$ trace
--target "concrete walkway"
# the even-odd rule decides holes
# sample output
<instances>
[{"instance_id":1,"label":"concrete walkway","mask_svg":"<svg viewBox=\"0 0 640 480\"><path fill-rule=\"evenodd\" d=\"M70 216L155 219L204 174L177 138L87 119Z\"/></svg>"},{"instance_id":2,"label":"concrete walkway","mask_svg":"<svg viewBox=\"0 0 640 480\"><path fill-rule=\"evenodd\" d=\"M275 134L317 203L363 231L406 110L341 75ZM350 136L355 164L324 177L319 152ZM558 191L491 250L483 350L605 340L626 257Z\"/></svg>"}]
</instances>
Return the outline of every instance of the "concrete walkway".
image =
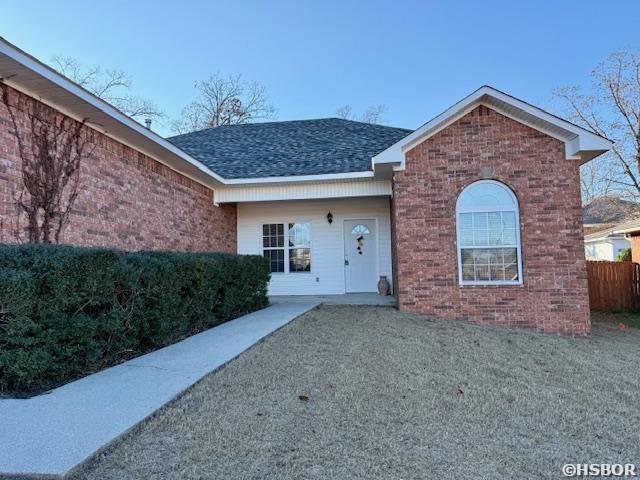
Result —
<instances>
[{"instance_id":1,"label":"concrete walkway","mask_svg":"<svg viewBox=\"0 0 640 480\"><path fill-rule=\"evenodd\" d=\"M96 452L127 431L206 375L235 357L264 337L316 306L319 302L283 302L239 318L188 338L180 342L68 384L45 394L28 399L0 399L0 475L37 475L62 476Z\"/></svg>"}]
</instances>

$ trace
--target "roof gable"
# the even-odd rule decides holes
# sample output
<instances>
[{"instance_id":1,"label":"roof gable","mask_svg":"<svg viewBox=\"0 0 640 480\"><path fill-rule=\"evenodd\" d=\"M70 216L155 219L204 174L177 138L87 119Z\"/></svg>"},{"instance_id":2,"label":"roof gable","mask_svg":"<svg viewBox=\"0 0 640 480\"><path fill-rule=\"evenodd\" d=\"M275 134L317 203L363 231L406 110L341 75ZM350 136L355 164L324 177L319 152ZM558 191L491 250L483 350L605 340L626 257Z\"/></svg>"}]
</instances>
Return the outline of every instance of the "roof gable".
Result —
<instances>
[{"instance_id":1,"label":"roof gable","mask_svg":"<svg viewBox=\"0 0 640 480\"><path fill-rule=\"evenodd\" d=\"M483 86L422 126L407 136L374 157L373 161L375 169L395 168L404 169L405 153L462 117L480 105L486 106L505 116L564 142L565 146L566 158L572 160L578 160L582 163L592 159L611 149L613 143L609 140L516 98L488 86Z\"/></svg>"}]
</instances>

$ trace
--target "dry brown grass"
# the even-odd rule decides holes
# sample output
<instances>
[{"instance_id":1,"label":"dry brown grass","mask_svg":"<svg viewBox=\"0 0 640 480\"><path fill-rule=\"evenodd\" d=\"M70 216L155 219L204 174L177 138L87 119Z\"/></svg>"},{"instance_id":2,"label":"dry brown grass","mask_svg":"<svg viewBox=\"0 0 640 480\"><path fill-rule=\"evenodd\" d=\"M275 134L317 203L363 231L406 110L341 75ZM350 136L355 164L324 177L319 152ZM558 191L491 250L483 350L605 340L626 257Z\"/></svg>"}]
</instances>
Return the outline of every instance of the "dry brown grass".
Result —
<instances>
[{"instance_id":1,"label":"dry brown grass","mask_svg":"<svg viewBox=\"0 0 640 480\"><path fill-rule=\"evenodd\" d=\"M104 479L313 479L534 478L561 478L560 467L567 462L637 462L640 457L638 395L640 391L640 329L619 330L613 322L596 322L591 338L570 338L426 318L398 312L388 307L321 307L300 318L205 379L133 433L78 472L75 478Z\"/></svg>"}]
</instances>

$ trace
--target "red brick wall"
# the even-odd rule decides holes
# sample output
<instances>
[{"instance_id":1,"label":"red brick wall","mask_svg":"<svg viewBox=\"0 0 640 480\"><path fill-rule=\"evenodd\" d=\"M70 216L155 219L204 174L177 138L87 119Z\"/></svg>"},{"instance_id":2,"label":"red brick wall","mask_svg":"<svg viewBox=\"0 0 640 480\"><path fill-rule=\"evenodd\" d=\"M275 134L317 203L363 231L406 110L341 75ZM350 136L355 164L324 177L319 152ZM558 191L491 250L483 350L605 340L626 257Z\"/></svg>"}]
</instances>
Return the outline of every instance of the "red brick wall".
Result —
<instances>
[{"instance_id":1,"label":"red brick wall","mask_svg":"<svg viewBox=\"0 0 640 480\"><path fill-rule=\"evenodd\" d=\"M631 245L631 249L632 259L631 259L633 262L640 263L640 236L636 235L633 236L629 238Z\"/></svg>"},{"instance_id":2,"label":"red brick wall","mask_svg":"<svg viewBox=\"0 0 640 480\"><path fill-rule=\"evenodd\" d=\"M95 146L90 157L83 160L80 173L80 192L61 238L61 243L89 246L109 246L128 250L151 249L236 252L236 205L213 206L213 191L183 176L162 164L96 131L86 128L85 134L91 135ZM8 243L17 242L15 229L16 211L14 197L19 190L21 165L16 141L6 107L0 102L0 230L0 242ZM28 135L25 115L18 111L18 119L21 125L21 135ZM12 100L16 100L19 93L12 89Z\"/></svg>"},{"instance_id":3,"label":"red brick wall","mask_svg":"<svg viewBox=\"0 0 640 480\"><path fill-rule=\"evenodd\" d=\"M583 241L582 218L578 164L565 159L563 143L484 107L479 107L409 151L406 156L406 170L394 174L394 207L396 267L398 306L402 310L454 319L469 319L480 323L529 327L543 331L570 334L584 334L590 331L590 317ZM482 178L491 178L507 184L518 197L520 209L523 285L495 286L459 286L457 263L455 209L457 197L464 187Z\"/></svg>"}]
</instances>

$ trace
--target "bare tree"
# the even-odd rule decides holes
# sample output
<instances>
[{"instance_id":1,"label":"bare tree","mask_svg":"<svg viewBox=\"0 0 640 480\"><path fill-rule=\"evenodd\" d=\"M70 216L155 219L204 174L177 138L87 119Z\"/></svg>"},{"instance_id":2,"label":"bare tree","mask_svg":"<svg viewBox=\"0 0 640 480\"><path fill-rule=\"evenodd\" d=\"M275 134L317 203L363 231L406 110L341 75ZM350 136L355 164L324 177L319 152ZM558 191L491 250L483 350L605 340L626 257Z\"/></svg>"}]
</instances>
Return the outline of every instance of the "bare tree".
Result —
<instances>
[{"instance_id":1,"label":"bare tree","mask_svg":"<svg viewBox=\"0 0 640 480\"><path fill-rule=\"evenodd\" d=\"M21 165L21 185L14 198L17 209L16 224L16 237L20 237L20 216L26 214L28 240L32 243L59 243L59 238L78 193L81 160L88 155L86 151L89 135L84 128L86 121L78 122L39 102L12 92L0 78L0 88L1 100L8 112L11 123L10 133L16 138ZM27 132L21 133L21 128L26 128Z\"/></svg>"},{"instance_id":2,"label":"bare tree","mask_svg":"<svg viewBox=\"0 0 640 480\"><path fill-rule=\"evenodd\" d=\"M350 105L345 105L338 108L335 113L338 118L357 121L374 124L379 124L384 121L383 116L387 109L385 105L370 105L361 115L356 115Z\"/></svg>"},{"instance_id":3,"label":"bare tree","mask_svg":"<svg viewBox=\"0 0 640 480\"><path fill-rule=\"evenodd\" d=\"M616 161L611 155L606 155L588 162L581 166L580 173L581 189L583 201L587 203L595 198L619 195L621 193L618 187L618 183L614 183L615 178L620 176L612 173L610 169L612 163Z\"/></svg>"},{"instance_id":4,"label":"bare tree","mask_svg":"<svg viewBox=\"0 0 640 480\"><path fill-rule=\"evenodd\" d=\"M97 96L108 102L127 115L139 121L148 119L159 120L164 117L163 112L151 101L132 94L132 83L130 75L121 70L105 69L99 66L85 67L75 59L68 57L54 56L52 59L53 67L61 73Z\"/></svg>"},{"instance_id":5,"label":"bare tree","mask_svg":"<svg viewBox=\"0 0 640 480\"><path fill-rule=\"evenodd\" d=\"M587 185L586 196L607 194L613 191L624 196L636 198L640 195L640 52L633 53L624 51L612 54L592 72L592 90L586 94L576 87L563 87L554 92L568 106L575 121L601 135L613 140L615 144L611 153L584 166L582 170L583 186Z\"/></svg>"},{"instance_id":6,"label":"bare tree","mask_svg":"<svg viewBox=\"0 0 640 480\"><path fill-rule=\"evenodd\" d=\"M195 82L195 87L199 93L197 99L182 110L181 118L172 123L171 128L177 133L187 133L192 131L224 125L241 124L269 120L275 118L276 110L270 103L265 87L260 83L243 81L241 75L224 77L219 74L213 74L207 80Z\"/></svg>"}]
</instances>

